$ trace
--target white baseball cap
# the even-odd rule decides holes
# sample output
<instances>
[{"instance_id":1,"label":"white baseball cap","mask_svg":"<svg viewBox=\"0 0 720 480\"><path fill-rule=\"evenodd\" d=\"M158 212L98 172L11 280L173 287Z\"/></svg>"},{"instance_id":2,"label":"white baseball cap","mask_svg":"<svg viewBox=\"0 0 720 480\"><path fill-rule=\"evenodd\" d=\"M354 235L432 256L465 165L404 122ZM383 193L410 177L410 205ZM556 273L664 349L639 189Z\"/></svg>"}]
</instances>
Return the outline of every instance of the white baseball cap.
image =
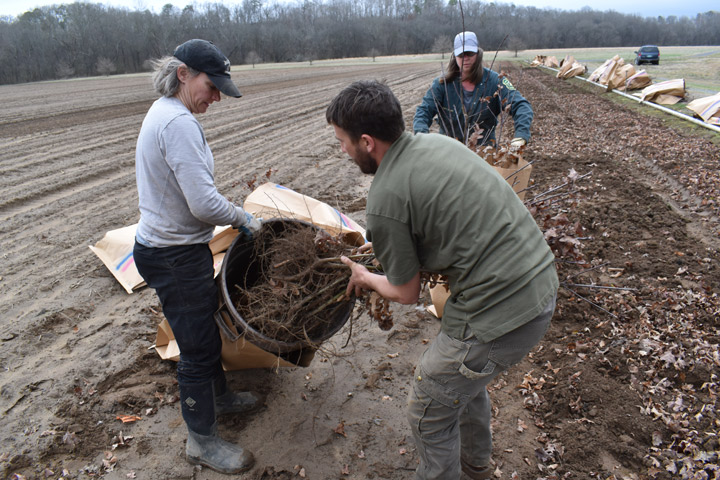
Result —
<instances>
[{"instance_id":1,"label":"white baseball cap","mask_svg":"<svg viewBox=\"0 0 720 480\"><path fill-rule=\"evenodd\" d=\"M454 55L458 56L464 52L478 52L478 45L477 38L474 32L466 31L467 32L462 32L456 35L454 41Z\"/></svg>"}]
</instances>

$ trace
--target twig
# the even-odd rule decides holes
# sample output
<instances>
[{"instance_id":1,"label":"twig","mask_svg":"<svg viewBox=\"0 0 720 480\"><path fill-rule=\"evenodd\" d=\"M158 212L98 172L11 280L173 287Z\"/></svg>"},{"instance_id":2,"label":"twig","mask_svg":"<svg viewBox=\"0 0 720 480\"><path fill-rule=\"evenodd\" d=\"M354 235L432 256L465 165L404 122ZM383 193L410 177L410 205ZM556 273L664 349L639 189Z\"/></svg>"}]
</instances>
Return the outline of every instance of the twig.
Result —
<instances>
[{"instance_id":1,"label":"twig","mask_svg":"<svg viewBox=\"0 0 720 480\"><path fill-rule=\"evenodd\" d=\"M313 293L305 297L300 300L299 305L305 304L317 297L332 289L342 283L348 281L349 277L340 277L329 283L327 285L320 289L315 290ZM325 307L323 306L320 310Z\"/></svg>"},{"instance_id":2,"label":"twig","mask_svg":"<svg viewBox=\"0 0 720 480\"><path fill-rule=\"evenodd\" d=\"M563 285L564 289L565 288L579 298L585 301L591 305L608 314L614 318L618 319L617 315L614 314L610 312L604 308L594 303L583 296L579 294L573 290Z\"/></svg>"},{"instance_id":3,"label":"twig","mask_svg":"<svg viewBox=\"0 0 720 480\"><path fill-rule=\"evenodd\" d=\"M582 287L596 289L620 290L629 291L637 291L637 288L623 287L614 287L601 285L585 284L581 284L567 283L563 282L562 285L565 287L569 286L578 287Z\"/></svg>"},{"instance_id":4,"label":"twig","mask_svg":"<svg viewBox=\"0 0 720 480\"><path fill-rule=\"evenodd\" d=\"M324 304L320 306L313 311L308 314L308 316L312 317L331 305L335 303L338 303L344 296L345 298L345 292L342 292L337 294L329 300Z\"/></svg>"},{"instance_id":5,"label":"twig","mask_svg":"<svg viewBox=\"0 0 720 480\"><path fill-rule=\"evenodd\" d=\"M511 174L504 178L507 180L517 175L523 170L530 167L535 161L536 160L531 160L533 161L528 162L528 164L520 168Z\"/></svg>"},{"instance_id":6,"label":"twig","mask_svg":"<svg viewBox=\"0 0 720 480\"><path fill-rule=\"evenodd\" d=\"M609 264L611 262L605 262L605 263L588 268L574 274L567 277L568 280L584 273L600 268ZM572 262L575 263L577 262Z\"/></svg>"},{"instance_id":7,"label":"twig","mask_svg":"<svg viewBox=\"0 0 720 480\"><path fill-rule=\"evenodd\" d=\"M550 196L544 198L540 200L535 201L531 201L526 204L527 206L531 206L535 205L539 203L545 202L551 199L556 198L561 198L566 197L570 195L570 193L566 192L564 193L560 193Z\"/></svg>"},{"instance_id":8,"label":"twig","mask_svg":"<svg viewBox=\"0 0 720 480\"><path fill-rule=\"evenodd\" d=\"M552 188L544 192L540 193L531 199L530 200L531 202L541 197L549 194L562 188L567 186L571 183L575 183L580 180L592 175L592 171L580 176L572 182L566 182L561 185Z\"/></svg>"}]
</instances>

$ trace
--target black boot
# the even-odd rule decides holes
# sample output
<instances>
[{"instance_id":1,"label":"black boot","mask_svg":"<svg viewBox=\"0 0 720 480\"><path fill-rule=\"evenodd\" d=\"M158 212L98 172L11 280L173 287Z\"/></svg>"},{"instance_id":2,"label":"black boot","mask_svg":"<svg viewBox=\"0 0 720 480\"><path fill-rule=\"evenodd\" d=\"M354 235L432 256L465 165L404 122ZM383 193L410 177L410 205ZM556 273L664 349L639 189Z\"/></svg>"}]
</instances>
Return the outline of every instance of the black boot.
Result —
<instances>
[{"instance_id":1,"label":"black boot","mask_svg":"<svg viewBox=\"0 0 720 480\"><path fill-rule=\"evenodd\" d=\"M202 465L222 473L240 473L250 469L254 463L254 457L252 453L240 447L225 441L218 437L215 416L214 396L212 383L190 386L180 385L181 410L188 429L188 438L186 446L186 458L190 463Z\"/></svg>"},{"instance_id":2,"label":"black boot","mask_svg":"<svg viewBox=\"0 0 720 480\"><path fill-rule=\"evenodd\" d=\"M264 404L264 398L259 394L255 392L233 392L228 389L224 373L220 372L213 383L215 395L215 409L216 415L247 413L259 410Z\"/></svg>"}]
</instances>

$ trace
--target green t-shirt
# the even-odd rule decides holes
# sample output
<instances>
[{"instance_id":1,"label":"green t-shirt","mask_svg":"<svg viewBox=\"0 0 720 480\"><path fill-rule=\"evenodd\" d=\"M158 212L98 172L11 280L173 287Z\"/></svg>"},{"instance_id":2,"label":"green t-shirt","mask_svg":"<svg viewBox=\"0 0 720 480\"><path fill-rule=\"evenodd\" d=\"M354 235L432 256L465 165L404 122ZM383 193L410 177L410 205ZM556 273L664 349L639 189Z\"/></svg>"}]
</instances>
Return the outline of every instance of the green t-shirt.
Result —
<instances>
[{"instance_id":1,"label":"green t-shirt","mask_svg":"<svg viewBox=\"0 0 720 480\"><path fill-rule=\"evenodd\" d=\"M526 323L538 315L557 291L558 282L553 255L534 219L506 181L479 156L454 139L439 134L419 134L414 136L405 132L391 147L382 159L370 189L367 202L367 235L390 283L396 285L407 284L421 268L448 276L451 296L444 308L442 330L450 336L462 338L467 324L479 340L488 342Z\"/></svg>"}]
</instances>

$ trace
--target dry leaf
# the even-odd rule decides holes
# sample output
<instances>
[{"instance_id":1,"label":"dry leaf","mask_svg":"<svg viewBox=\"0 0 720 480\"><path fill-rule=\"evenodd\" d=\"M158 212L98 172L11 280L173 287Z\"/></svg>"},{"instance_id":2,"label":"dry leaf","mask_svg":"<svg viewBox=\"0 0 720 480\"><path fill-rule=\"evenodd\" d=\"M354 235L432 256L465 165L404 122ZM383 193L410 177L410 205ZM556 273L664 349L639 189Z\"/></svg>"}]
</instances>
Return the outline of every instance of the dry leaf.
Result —
<instances>
[{"instance_id":1,"label":"dry leaf","mask_svg":"<svg viewBox=\"0 0 720 480\"><path fill-rule=\"evenodd\" d=\"M142 418L136 415L120 415L116 416L116 419L122 421L122 423L132 423L138 420L141 420Z\"/></svg>"},{"instance_id":2,"label":"dry leaf","mask_svg":"<svg viewBox=\"0 0 720 480\"><path fill-rule=\"evenodd\" d=\"M527 429L527 425L525 423L522 419L518 418L517 423L517 431L521 433L525 430Z\"/></svg>"},{"instance_id":3,"label":"dry leaf","mask_svg":"<svg viewBox=\"0 0 720 480\"><path fill-rule=\"evenodd\" d=\"M336 428L334 429L334 433L347 437L347 436L344 430L344 422L340 422Z\"/></svg>"}]
</instances>

